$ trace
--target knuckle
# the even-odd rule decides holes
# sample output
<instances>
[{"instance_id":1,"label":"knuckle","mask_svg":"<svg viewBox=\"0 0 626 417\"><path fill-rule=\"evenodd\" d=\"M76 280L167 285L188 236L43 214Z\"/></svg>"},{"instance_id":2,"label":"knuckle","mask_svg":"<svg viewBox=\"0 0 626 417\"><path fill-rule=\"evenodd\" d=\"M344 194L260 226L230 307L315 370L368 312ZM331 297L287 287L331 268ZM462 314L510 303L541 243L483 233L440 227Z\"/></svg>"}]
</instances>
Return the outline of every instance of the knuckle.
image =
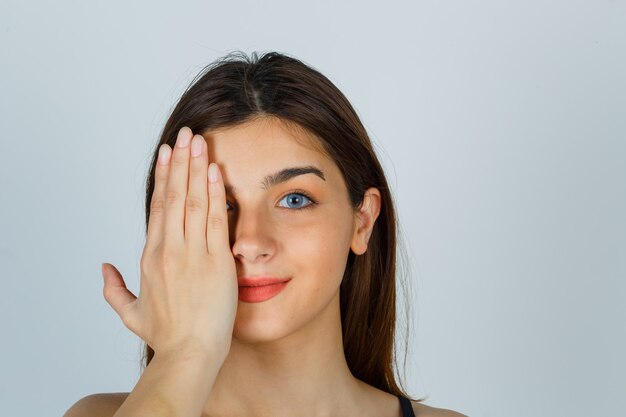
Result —
<instances>
[{"instance_id":1,"label":"knuckle","mask_svg":"<svg viewBox=\"0 0 626 417\"><path fill-rule=\"evenodd\" d=\"M113 297L112 288L109 286L105 286L103 289L103 295L106 301L110 304L112 304Z\"/></svg>"},{"instance_id":2,"label":"knuckle","mask_svg":"<svg viewBox=\"0 0 626 417\"><path fill-rule=\"evenodd\" d=\"M159 197L153 196L150 206L150 212L153 213L158 213L163 211L164 207L164 203L163 199Z\"/></svg>"},{"instance_id":3,"label":"knuckle","mask_svg":"<svg viewBox=\"0 0 626 417\"><path fill-rule=\"evenodd\" d=\"M166 193L165 202L166 200L167 205L171 205L175 203L180 199L181 195L178 191L172 190L168 190Z\"/></svg>"},{"instance_id":4,"label":"knuckle","mask_svg":"<svg viewBox=\"0 0 626 417\"><path fill-rule=\"evenodd\" d=\"M186 210L189 212L201 212L205 210L206 210L207 204L203 199L193 196L188 196L186 200Z\"/></svg>"},{"instance_id":5,"label":"knuckle","mask_svg":"<svg viewBox=\"0 0 626 417\"><path fill-rule=\"evenodd\" d=\"M212 230L219 230L223 228L225 223L224 219L220 216L212 215L208 217L207 226Z\"/></svg>"}]
</instances>

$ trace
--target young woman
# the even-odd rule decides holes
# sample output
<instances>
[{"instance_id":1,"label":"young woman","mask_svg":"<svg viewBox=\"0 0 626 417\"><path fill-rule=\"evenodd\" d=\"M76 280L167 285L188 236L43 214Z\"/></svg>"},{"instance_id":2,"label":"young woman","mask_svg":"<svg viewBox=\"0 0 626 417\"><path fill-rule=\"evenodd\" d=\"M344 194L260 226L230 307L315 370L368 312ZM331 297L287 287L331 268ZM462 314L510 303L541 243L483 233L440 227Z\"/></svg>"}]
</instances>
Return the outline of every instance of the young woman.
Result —
<instances>
[{"instance_id":1,"label":"young woman","mask_svg":"<svg viewBox=\"0 0 626 417\"><path fill-rule=\"evenodd\" d=\"M364 128L348 100L325 76L298 60L276 52L260 56L231 54L211 65L193 81L169 117L155 152L147 181L146 206L147 241L142 256L139 298L127 290L121 274L112 264L103 264L104 296L126 326L145 341L145 370L131 393L93 394L78 401L65 416L287 417L300 416L385 417L414 416L463 416L457 412L430 407L410 398L397 384L392 365L394 343L396 288L396 214L387 181Z\"/></svg>"}]
</instances>

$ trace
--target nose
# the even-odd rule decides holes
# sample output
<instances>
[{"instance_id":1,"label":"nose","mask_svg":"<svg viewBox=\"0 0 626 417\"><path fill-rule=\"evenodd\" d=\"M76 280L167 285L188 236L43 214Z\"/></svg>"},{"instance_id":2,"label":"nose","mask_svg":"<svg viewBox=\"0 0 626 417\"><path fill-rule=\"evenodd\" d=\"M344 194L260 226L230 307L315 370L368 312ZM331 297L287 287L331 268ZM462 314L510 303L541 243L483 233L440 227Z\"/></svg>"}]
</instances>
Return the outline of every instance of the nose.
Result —
<instances>
[{"instance_id":1,"label":"nose","mask_svg":"<svg viewBox=\"0 0 626 417\"><path fill-rule=\"evenodd\" d=\"M236 260L249 263L266 262L270 260L275 252L276 248L275 241L271 234L271 221L258 211L249 211L247 212L239 211L237 218L233 219L234 223L230 234L233 238L232 243L232 252Z\"/></svg>"}]
</instances>

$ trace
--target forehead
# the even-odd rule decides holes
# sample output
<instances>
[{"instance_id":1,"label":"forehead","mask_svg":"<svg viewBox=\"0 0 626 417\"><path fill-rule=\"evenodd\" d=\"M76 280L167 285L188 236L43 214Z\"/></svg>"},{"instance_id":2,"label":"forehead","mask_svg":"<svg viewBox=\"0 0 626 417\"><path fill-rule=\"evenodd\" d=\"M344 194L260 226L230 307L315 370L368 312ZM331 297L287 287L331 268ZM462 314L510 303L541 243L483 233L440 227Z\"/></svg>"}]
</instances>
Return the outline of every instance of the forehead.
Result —
<instances>
[{"instance_id":1,"label":"forehead","mask_svg":"<svg viewBox=\"0 0 626 417\"><path fill-rule=\"evenodd\" d=\"M307 130L296 124L284 121L274 117L262 117L233 126L203 132L202 136L207 140L209 161L218 163L223 171L224 179L226 183L246 186L245 181L249 179L258 182L260 178L284 168L307 166L314 166L321 170L331 183L343 183L340 171L334 162L325 151L320 140Z\"/></svg>"},{"instance_id":2,"label":"forehead","mask_svg":"<svg viewBox=\"0 0 626 417\"><path fill-rule=\"evenodd\" d=\"M260 117L236 125L203 132L203 136L207 141L210 157L212 151L218 156L235 156L231 154L237 153L240 158L245 158L246 154L253 154L267 150L275 152L288 152L329 159L319 139L307 130L297 124L279 119L275 117Z\"/></svg>"}]
</instances>

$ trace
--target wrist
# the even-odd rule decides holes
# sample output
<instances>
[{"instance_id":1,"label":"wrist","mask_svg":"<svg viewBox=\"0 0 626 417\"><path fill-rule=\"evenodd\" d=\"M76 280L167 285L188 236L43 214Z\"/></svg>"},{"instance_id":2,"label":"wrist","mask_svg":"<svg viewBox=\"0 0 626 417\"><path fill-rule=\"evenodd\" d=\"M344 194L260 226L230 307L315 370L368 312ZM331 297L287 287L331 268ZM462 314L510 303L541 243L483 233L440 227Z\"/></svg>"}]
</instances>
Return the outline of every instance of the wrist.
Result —
<instances>
[{"instance_id":1,"label":"wrist","mask_svg":"<svg viewBox=\"0 0 626 417\"><path fill-rule=\"evenodd\" d=\"M177 361L203 361L203 362L219 360L219 355L204 347L201 347L192 343L187 343L179 345L155 350L154 359L159 358L159 360L164 362Z\"/></svg>"}]
</instances>

